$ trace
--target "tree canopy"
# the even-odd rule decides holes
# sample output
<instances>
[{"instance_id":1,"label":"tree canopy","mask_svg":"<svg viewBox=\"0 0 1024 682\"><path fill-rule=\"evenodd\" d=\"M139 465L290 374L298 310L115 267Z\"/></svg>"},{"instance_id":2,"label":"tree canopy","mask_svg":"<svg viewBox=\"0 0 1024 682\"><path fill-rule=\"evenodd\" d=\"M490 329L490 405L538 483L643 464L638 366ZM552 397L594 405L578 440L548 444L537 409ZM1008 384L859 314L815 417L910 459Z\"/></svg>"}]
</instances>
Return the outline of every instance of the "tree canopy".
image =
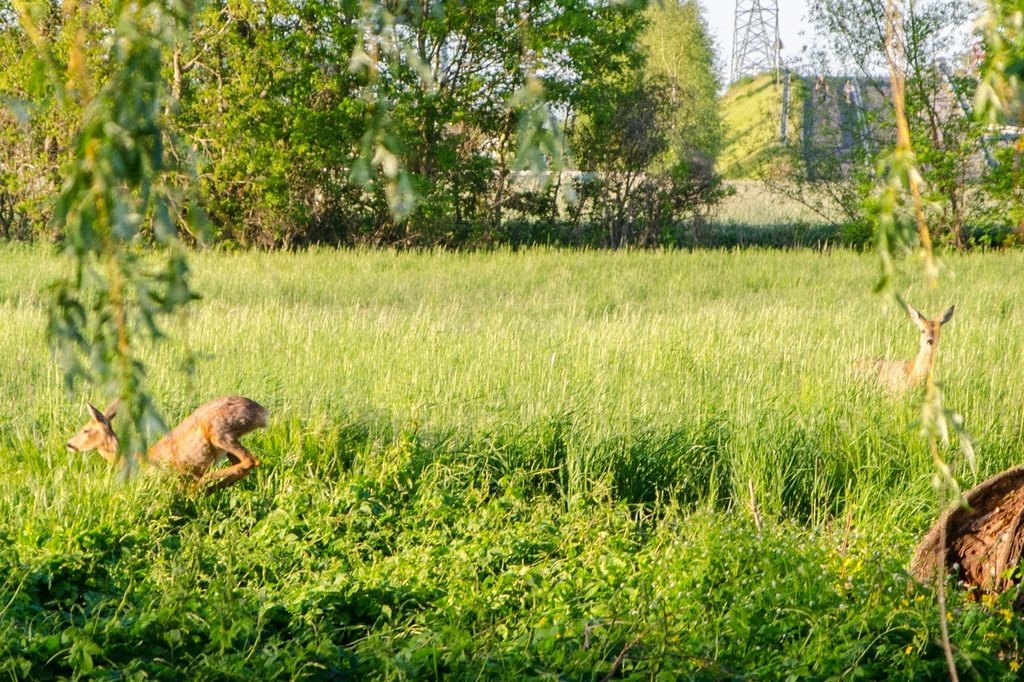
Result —
<instances>
[{"instance_id":1,"label":"tree canopy","mask_svg":"<svg viewBox=\"0 0 1024 682\"><path fill-rule=\"evenodd\" d=\"M269 246L323 242L344 244L461 245L513 240L570 242L581 238L577 222L597 217L571 209L573 187L560 171L590 166L589 149L565 150L563 135L574 119L631 91L637 73L670 96L658 121L668 141L660 166L714 156L716 145L713 51L695 3L654 5L576 0L501 2L367 4L355 2L221 0L202 4L189 18L189 31L165 42L161 69L167 92L161 101L165 147L176 164L178 186L187 185L185 169L192 168L216 239L233 244ZM53 207L48 203L73 152L72 138L81 109L112 74L103 38L117 25L117 1L84 4L72 13L55 3L26 3L40 30L37 37L19 20L10 0L0 0L0 51L10 66L0 76L0 94L25 115L3 114L0 129L0 228L5 236L59 236L48 223ZM53 80L72 83L67 101L57 102ZM47 43L42 62L32 46ZM525 182L524 171L544 176Z\"/></svg>"}]
</instances>

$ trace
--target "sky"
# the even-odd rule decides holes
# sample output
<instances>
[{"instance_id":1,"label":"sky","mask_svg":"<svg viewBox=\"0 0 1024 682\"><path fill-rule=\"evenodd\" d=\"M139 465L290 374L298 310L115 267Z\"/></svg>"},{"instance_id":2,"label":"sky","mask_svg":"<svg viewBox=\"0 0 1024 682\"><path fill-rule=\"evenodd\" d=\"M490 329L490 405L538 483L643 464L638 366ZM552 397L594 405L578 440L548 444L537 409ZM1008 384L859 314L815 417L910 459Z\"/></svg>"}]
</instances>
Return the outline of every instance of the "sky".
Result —
<instances>
[{"instance_id":1,"label":"sky","mask_svg":"<svg viewBox=\"0 0 1024 682\"><path fill-rule=\"evenodd\" d=\"M784 60L798 56L803 45L810 43L808 24L805 19L806 11L806 0L776 0L779 12L779 27L780 39L783 45L782 54ZM698 0L703 7L718 49L723 73L723 80L728 80L731 57L736 0ZM809 34L801 37L801 32ZM766 4L772 0L764 0Z\"/></svg>"},{"instance_id":2,"label":"sky","mask_svg":"<svg viewBox=\"0 0 1024 682\"><path fill-rule=\"evenodd\" d=\"M783 45L782 56L784 61L791 64L799 60L804 46L810 47L813 42L812 30L807 18L807 0L775 0L778 6L780 39ZM735 18L736 0L698 0L704 11L704 15L714 37L719 56L719 65L722 82L726 84L729 80L732 55L733 30ZM961 48L965 49L970 43L970 36L973 22L969 22L959 29L962 41ZM774 0L761 0L766 5Z\"/></svg>"}]
</instances>

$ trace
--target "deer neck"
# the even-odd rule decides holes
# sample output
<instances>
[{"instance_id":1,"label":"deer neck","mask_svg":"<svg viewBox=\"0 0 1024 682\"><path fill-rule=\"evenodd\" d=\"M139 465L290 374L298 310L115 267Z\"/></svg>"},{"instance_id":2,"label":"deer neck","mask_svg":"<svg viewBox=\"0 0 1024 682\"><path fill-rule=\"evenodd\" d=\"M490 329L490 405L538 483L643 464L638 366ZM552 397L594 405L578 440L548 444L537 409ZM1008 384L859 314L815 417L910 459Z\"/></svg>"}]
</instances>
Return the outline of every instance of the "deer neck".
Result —
<instances>
[{"instance_id":1,"label":"deer neck","mask_svg":"<svg viewBox=\"0 0 1024 682\"><path fill-rule=\"evenodd\" d=\"M141 453L136 452L129 458L121 458L118 450L119 442L117 435L113 434L111 438L102 446L96 449L104 459L112 465L116 465L120 464L122 467L127 465L128 459L132 459L137 463L143 463L146 459L140 456Z\"/></svg>"},{"instance_id":2,"label":"deer neck","mask_svg":"<svg viewBox=\"0 0 1024 682\"><path fill-rule=\"evenodd\" d=\"M118 449L119 442L116 434L112 434L105 442L96 448L99 453L106 461L112 465L117 464L119 458Z\"/></svg>"},{"instance_id":3,"label":"deer neck","mask_svg":"<svg viewBox=\"0 0 1024 682\"><path fill-rule=\"evenodd\" d=\"M912 379L916 381L924 379L930 371L934 361L937 344L929 344L924 340L920 346L919 352L912 364L910 374Z\"/></svg>"}]
</instances>

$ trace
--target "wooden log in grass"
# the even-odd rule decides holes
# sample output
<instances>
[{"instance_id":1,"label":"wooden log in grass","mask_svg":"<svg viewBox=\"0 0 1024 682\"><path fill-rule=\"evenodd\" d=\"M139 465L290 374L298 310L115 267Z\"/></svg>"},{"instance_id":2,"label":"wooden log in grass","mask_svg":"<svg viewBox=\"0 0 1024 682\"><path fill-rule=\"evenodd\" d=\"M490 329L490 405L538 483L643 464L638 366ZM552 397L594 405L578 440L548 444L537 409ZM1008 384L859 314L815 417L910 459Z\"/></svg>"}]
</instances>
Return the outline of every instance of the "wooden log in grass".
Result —
<instances>
[{"instance_id":1,"label":"wooden log in grass","mask_svg":"<svg viewBox=\"0 0 1024 682\"><path fill-rule=\"evenodd\" d=\"M965 493L966 506L958 505L945 510L917 547L910 566L911 573L922 582L934 581L940 562L967 587L975 587L985 592L1002 592L1018 580L1014 574L1024 548L1024 465L1003 471L981 483ZM1017 609L1024 607L1024 599L1017 598Z\"/></svg>"}]
</instances>

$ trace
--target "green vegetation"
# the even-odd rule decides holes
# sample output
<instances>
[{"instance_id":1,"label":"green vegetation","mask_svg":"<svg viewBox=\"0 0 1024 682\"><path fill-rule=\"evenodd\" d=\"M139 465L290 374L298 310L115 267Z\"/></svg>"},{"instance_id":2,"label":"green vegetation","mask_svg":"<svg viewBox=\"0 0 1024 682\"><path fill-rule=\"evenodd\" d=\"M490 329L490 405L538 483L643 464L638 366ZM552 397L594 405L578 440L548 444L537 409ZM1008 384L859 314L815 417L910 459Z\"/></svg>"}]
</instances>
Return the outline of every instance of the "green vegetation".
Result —
<instances>
[{"instance_id":1,"label":"green vegetation","mask_svg":"<svg viewBox=\"0 0 1024 682\"><path fill-rule=\"evenodd\" d=\"M557 243L599 246L672 241L661 236L718 197L713 165L718 136L714 53L696 1L685 2L674 11L641 3L542 0L514 6L492 0L434 4L238 0L199 4L175 0L160 11L152 4L105 0L68 7L26 0L0 0L0 55L7 66L0 73L0 238L62 237L63 227L48 199L62 187L69 164L82 165L86 146L75 142L81 128L104 132L127 149L152 149L165 161L150 168L110 159L108 149L98 148L96 166L124 175L152 172L153 190L172 197L187 187L199 192L217 239L233 245L271 247L316 243L417 246L476 246L497 243ZM615 114L629 111L639 85L663 111L636 119L638 129L620 134ZM627 183L613 208L604 204L610 193L561 170L606 172L600 180L616 186L621 168L641 179ZM589 147L572 133L588 123L599 127ZM639 211L650 225L634 236L627 223ZM568 209L563 198L574 190L590 199ZM170 201L176 219L195 215ZM138 232L160 234L143 219ZM97 95L122 93L124 103ZM566 154L565 139L581 142ZM115 29L122 40L106 40ZM118 59L122 53L146 59Z\"/></svg>"},{"instance_id":2,"label":"green vegetation","mask_svg":"<svg viewBox=\"0 0 1024 682\"><path fill-rule=\"evenodd\" d=\"M745 79L735 84L726 92L721 101L721 113L725 134L724 147L718 161L720 171L727 179L746 179L759 177L764 173L766 164L779 156L782 85L776 85L774 74L766 74L753 79ZM800 124L804 98L802 79L794 75L791 82L791 98L789 111L788 142L792 145L799 145L801 130Z\"/></svg>"},{"instance_id":3,"label":"green vegetation","mask_svg":"<svg viewBox=\"0 0 1024 682\"><path fill-rule=\"evenodd\" d=\"M638 65L593 88L589 97L580 100L565 126L580 170L587 171L574 184L577 201L570 211L575 232L586 226L599 230L570 243L563 239L546 243L612 247L629 246L675 246L685 241L700 242L708 212L722 196L721 179L714 168L722 134L717 101L718 80L714 70L714 47L699 4L689 0L679 3L653 3L647 8L643 30L637 36L641 58Z\"/></svg>"},{"instance_id":4,"label":"green vegetation","mask_svg":"<svg viewBox=\"0 0 1024 682\"><path fill-rule=\"evenodd\" d=\"M981 473L959 462L956 447L939 440L945 404L930 371L923 396L894 398L852 376L858 357L910 354L914 335L900 314L881 320L867 294L870 269L862 256L819 248L817 252L312 252L189 255L175 239L209 213L216 237L231 246L317 243L492 247L542 243L592 246L728 245L742 232L709 242L709 208L723 196L713 161L722 143L711 60L714 58L697 4L671 8L579 0L503 3L63 3L0 0L0 234L7 239L56 238L68 259L5 244L0 266L0 382L14 415L0 424L0 671L12 678L308 679L521 678L934 677L958 669L982 679L1015 678L1023 633L1010 608L1017 595L973 599L907 579L904 566L917 537L936 515L935 499L1018 460L1022 438L1016 301L1004 289L1020 267L1020 254L953 257L959 279L941 293L907 285L896 255L919 247L932 275L931 236L960 248L972 245L967 180L984 130L945 105L945 80L969 98L972 80L934 70L969 4L958 0L888 11L884 45L874 38L879 15L849 23L844 4L812 3L816 24L846 37L862 67L884 53L891 69L894 118L899 125L895 153L883 114L876 122L852 112L857 89L845 90L846 103L804 119L804 175L790 152L772 159L771 176L794 184L790 195L823 215L838 204L854 228L838 231L840 242L860 243L873 224L882 264L882 289L928 310L960 304L953 334L946 332L941 367L946 395L966 416L982 458ZM271 427L249 439L265 465L226 494L193 499L165 476L123 481L96 458L68 455L61 447L84 400L117 394L129 407L127 444L146 441L154 404L175 421L212 394L246 393L271 407ZM733 177L763 172L778 115L755 80L736 93L726 132ZM1020 82L1002 59L1019 43L1000 13L986 22L982 100L995 120L1013 120ZM843 147L881 120L880 145L861 145L853 162L827 149L838 174L823 178L811 168L812 119L842 124ZM834 238L807 223L781 225L786 242L819 246ZM1019 174L993 177L991 205L1019 195ZM79 396L60 392L86 367L93 374ZM1017 215L994 209L996 236L1014 228ZM60 363L40 349L47 319ZM575 146L578 173L566 169L565 140ZM1019 149L1003 148L1004 169L1015 169ZM205 300L193 307L192 271Z\"/></svg>"},{"instance_id":5,"label":"green vegetation","mask_svg":"<svg viewBox=\"0 0 1024 682\"><path fill-rule=\"evenodd\" d=\"M0 673L10 678L309 679L602 679L615 671L628 678L936 678L945 672L932 593L904 574L913 546L935 516L931 464L912 395L897 400L854 380L850 365L863 356L913 354L916 336L902 314L881 315L871 292L874 260L847 252L499 252L487 254L356 252L198 254L192 258L200 300L171 332L177 341L143 351L155 401L173 421L210 396L242 392L271 408L270 427L246 439L264 465L222 494L193 500L156 475L122 483L97 456L68 455L62 443L84 420L84 394L69 400L42 337L46 306L40 291L67 266L40 249L5 246L0 253L0 384L7 401L0 441ZM1008 253L949 257L957 276L938 295L912 287L909 298L929 314L955 301L958 315L944 332L938 367L948 400L964 413L980 454L982 477L1019 461L1024 439L1020 368L1022 311L1005 283L1022 271L1024 254ZM950 629L961 672L985 679L1015 679L1024 632L1003 601L974 602L952 593Z\"/></svg>"},{"instance_id":6,"label":"green vegetation","mask_svg":"<svg viewBox=\"0 0 1024 682\"><path fill-rule=\"evenodd\" d=\"M970 52L966 29L977 18L978 4L967 0L925 0L895 5L864 0L810 0L807 17L821 38L822 62L839 65L852 90L846 94L834 82L826 105L807 123L817 131L806 147L806 177L797 179L808 202L825 187L854 221L862 220L866 198L870 203L868 220L875 225L892 220L891 226L878 229L901 242L901 235L917 235L914 194L901 178L922 176L921 189L927 197L925 238L964 249L972 245L972 225L988 221L1014 229L1011 194L998 186L1020 184L1013 153L1001 170L989 167L983 141L986 131L970 110L980 76ZM983 210L988 202L1002 205L995 213ZM891 74L888 81L878 79L879 71ZM858 105L857 89L864 99Z\"/></svg>"},{"instance_id":7,"label":"green vegetation","mask_svg":"<svg viewBox=\"0 0 1024 682\"><path fill-rule=\"evenodd\" d=\"M668 154L664 164L669 167L680 162L712 164L721 146L722 124L719 111L718 94L720 85L714 66L716 57L715 46L699 3L691 1L677 3L650 3L646 15L648 23L640 38L646 57L646 69L651 78L662 83L671 111L666 129Z\"/></svg>"}]
</instances>

